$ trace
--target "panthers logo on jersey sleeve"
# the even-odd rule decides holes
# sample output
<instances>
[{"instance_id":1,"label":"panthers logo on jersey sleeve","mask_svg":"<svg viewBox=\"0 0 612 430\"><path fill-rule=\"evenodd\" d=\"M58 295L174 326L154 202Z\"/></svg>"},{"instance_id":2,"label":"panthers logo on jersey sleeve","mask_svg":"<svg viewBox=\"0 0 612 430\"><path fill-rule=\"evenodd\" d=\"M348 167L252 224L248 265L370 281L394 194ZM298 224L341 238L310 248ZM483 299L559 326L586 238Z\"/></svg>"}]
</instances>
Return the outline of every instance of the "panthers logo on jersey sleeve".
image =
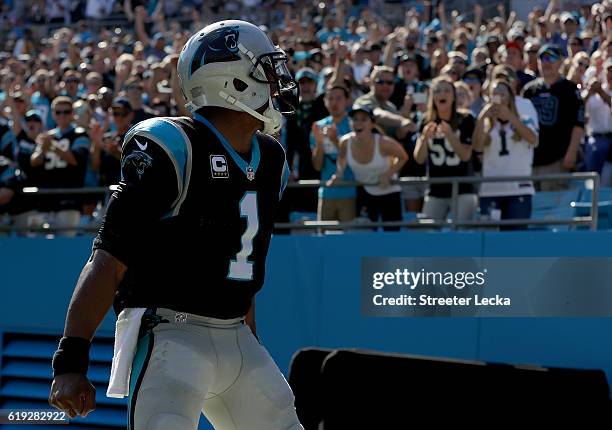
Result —
<instances>
[{"instance_id":1,"label":"panthers logo on jersey sleeve","mask_svg":"<svg viewBox=\"0 0 612 430\"><path fill-rule=\"evenodd\" d=\"M144 152L140 151L134 151L122 159L121 168L125 178L125 179L134 181L135 180L141 180L146 169L152 167L153 163L152 157Z\"/></svg>"}]
</instances>

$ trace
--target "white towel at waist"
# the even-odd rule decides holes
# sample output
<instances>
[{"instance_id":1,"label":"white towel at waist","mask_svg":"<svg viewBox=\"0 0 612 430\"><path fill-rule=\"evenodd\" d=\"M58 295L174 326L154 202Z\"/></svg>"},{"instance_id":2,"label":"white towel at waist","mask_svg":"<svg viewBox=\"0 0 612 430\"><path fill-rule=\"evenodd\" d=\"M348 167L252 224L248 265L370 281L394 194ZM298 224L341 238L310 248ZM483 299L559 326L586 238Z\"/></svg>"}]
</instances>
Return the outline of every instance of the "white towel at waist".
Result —
<instances>
[{"instance_id":1,"label":"white towel at waist","mask_svg":"<svg viewBox=\"0 0 612 430\"><path fill-rule=\"evenodd\" d=\"M147 308L126 308L121 311L116 322L116 328L114 346L114 352L108 389L106 393L108 397L121 398L125 397L129 395L129 384L133 358L135 354L142 317Z\"/></svg>"}]
</instances>

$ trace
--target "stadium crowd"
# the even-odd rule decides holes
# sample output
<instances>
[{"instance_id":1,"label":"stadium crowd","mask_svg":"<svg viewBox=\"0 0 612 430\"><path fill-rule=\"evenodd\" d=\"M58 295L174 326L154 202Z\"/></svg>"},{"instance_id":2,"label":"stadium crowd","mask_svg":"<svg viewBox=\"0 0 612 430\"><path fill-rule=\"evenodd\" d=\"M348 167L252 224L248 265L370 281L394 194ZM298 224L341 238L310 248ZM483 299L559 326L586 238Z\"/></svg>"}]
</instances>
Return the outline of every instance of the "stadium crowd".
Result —
<instances>
[{"instance_id":1,"label":"stadium crowd","mask_svg":"<svg viewBox=\"0 0 612 430\"><path fill-rule=\"evenodd\" d=\"M476 2L471 10L458 11L444 5L449 2L412 1L401 4L370 1L231 0L227 1L115 0L2 0L0 22L0 215L19 229L49 226L70 229L101 212L102 196L91 194L21 194L21 188L77 188L115 185L120 179L121 140L133 123L155 116L190 115L183 105L176 74L177 55L191 33L218 19L244 19L265 27L272 40L286 51L290 68L301 90L295 115L287 118L278 138L286 149L291 169L290 180L319 179L330 185L317 189L293 188L285 194L278 221L288 221L290 211L316 212L319 220L351 221L358 217L397 222L407 210L437 220L446 219L451 208L451 184L397 185L392 181L399 176L420 177L532 175L573 171L598 171L604 186L612 186L612 0L563 11L558 0L551 0L546 8L535 7L523 21L501 3L488 10ZM564 189L566 182L460 184L457 218L464 221L475 217L530 218L533 193ZM340 180L356 180L368 185L356 187L332 186Z\"/></svg>"}]
</instances>

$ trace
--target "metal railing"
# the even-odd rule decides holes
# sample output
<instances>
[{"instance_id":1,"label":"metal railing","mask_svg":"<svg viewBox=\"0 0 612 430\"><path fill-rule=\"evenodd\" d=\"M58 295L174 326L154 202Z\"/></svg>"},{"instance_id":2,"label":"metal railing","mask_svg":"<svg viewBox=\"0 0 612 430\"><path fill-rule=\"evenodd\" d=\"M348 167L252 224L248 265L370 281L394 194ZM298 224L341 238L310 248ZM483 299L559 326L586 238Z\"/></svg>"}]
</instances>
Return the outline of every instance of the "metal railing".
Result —
<instances>
[{"instance_id":1,"label":"metal railing","mask_svg":"<svg viewBox=\"0 0 612 430\"><path fill-rule=\"evenodd\" d=\"M297 228L316 229L324 228L347 229L367 229L377 227L398 227L427 228L448 226L453 230L463 227L486 227L540 225L590 225L590 230L597 230L598 217L599 191L600 186L598 173L593 172L582 172L578 173L567 173L530 176L494 176L489 177L473 176L451 177L403 177L393 182L402 185L409 185L422 184L426 185L437 184L451 184L452 188L451 199L451 221L426 219L428 218L409 221L377 222L364 223L329 221L306 221ZM584 217L575 217L564 219L536 219L482 220L457 221L459 189L461 183L476 184L487 182L542 181L565 181L592 180L592 195L590 216ZM298 188L320 186L328 187L321 181L317 180L304 180L287 185ZM338 181L333 186L378 185L376 184L363 184L352 181ZM274 226L279 229L289 229L296 228L295 223L279 223Z\"/></svg>"},{"instance_id":2,"label":"metal railing","mask_svg":"<svg viewBox=\"0 0 612 430\"><path fill-rule=\"evenodd\" d=\"M289 229L304 230L337 229L371 229L381 227L405 227L413 229L429 229L439 227L449 227L453 230L466 227L491 227L541 225L589 225L592 231L597 230L598 220L599 190L600 186L599 175L594 172L570 173L529 176L509 176L487 177L474 176L456 177L403 177L391 183L403 185L412 185L451 184L451 220L437 220L425 218L407 221L365 222L354 221L350 222L328 221L306 221L287 223L276 223L274 228L285 230ZM551 181L592 181L591 211L589 216L555 219L532 219L486 220L469 220L457 221L459 190L459 184L478 184L486 182ZM34 195L73 194L77 195L92 194L108 195L116 189L117 185L109 187L81 188L63 188L45 189L32 187L24 188L21 193ZM0 225L0 232L28 231L32 232L51 233L67 230L83 232L95 232L100 225L84 225L62 229L58 228L29 228L17 229L11 226ZM316 180L303 180L289 183L287 188L301 188L328 187L324 181ZM351 181L338 181L332 187L351 187L359 185L378 185Z\"/></svg>"}]
</instances>

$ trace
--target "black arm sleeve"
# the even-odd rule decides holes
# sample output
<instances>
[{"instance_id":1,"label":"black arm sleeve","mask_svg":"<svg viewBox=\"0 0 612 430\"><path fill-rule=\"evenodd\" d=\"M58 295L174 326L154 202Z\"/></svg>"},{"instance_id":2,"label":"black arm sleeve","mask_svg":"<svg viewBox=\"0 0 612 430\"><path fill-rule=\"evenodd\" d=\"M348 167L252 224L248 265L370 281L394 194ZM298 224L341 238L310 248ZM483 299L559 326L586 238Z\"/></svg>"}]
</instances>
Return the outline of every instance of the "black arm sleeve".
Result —
<instances>
[{"instance_id":1,"label":"black arm sleeve","mask_svg":"<svg viewBox=\"0 0 612 430\"><path fill-rule=\"evenodd\" d=\"M176 169L168 154L153 141L142 136L137 136L137 143L133 138L124 145L121 163L121 179L118 190L114 192L109 202L104 220L93 245L93 249L104 249L128 267L138 252L138 247L144 234L148 238L155 233L155 225L172 210L172 206L178 197L178 179Z\"/></svg>"}]
</instances>

